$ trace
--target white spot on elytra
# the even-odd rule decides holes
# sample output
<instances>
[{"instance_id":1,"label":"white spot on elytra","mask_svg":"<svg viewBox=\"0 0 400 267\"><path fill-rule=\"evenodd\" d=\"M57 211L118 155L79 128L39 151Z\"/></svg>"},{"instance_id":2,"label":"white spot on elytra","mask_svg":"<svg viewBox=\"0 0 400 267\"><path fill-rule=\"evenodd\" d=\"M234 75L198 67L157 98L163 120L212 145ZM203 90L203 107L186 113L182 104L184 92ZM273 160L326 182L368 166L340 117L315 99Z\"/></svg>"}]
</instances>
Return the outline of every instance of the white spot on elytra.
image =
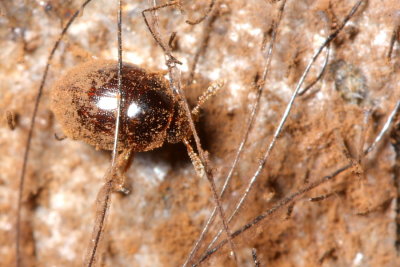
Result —
<instances>
[{"instance_id":1,"label":"white spot on elytra","mask_svg":"<svg viewBox=\"0 0 400 267\"><path fill-rule=\"evenodd\" d=\"M128 117L132 118L137 116L141 111L141 109L137 104L133 103L129 106L127 113Z\"/></svg>"},{"instance_id":2,"label":"white spot on elytra","mask_svg":"<svg viewBox=\"0 0 400 267\"><path fill-rule=\"evenodd\" d=\"M108 96L100 97L100 98L97 103L98 108L105 110L114 110L117 108L118 102L118 101L115 95L113 96Z\"/></svg>"}]
</instances>

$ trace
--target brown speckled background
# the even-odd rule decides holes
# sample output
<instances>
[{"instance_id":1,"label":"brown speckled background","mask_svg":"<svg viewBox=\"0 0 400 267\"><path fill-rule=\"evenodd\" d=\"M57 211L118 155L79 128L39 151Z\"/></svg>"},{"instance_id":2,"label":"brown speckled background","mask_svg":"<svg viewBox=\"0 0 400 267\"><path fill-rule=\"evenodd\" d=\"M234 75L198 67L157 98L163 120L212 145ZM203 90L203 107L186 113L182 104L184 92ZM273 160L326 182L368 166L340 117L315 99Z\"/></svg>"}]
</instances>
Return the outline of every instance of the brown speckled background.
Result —
<instances>
[{"instance_id":1,"label":"brown speckled background","mask_svg":"<svg viewBox=\"0 0 400 267\"><path fill-rule=\"evenodd\" d=\"M280 199L348 163L350 157L357 157L361 141L367 146L381 128L399 98L400 78L400 43L396 41L391 62L386 59L392 32L400 16L400 5L398 0L371 1L362 6L332 46L330 62L324 77L304 96L297 99L286 126L269 160L239 216L230 226L236 229L272 206ZM90 58L117 59L116 24L116 1L92 1L69 31L53 61L41 103L30 157L25 196L23 243L25 266L81 266L94 221L94 202L110 160L109 153L98 151L81 142L71 140L57 141L53 134L63 135L49 108L49 93L54 82L70 67ZM289 218L284 209L234 240L239 257L240 266L253 266L250 248L256 248L262 266L400 266L395 246L396 236L396 220L395 153L387 137L362 162L358 172L348 171L310 192L301 200L297 201ZM136 155L127 175L132 192L128 197L114 193L103 248L103 266L181 266L212 209L212 197L207 180L197 178L183 145L179 144ZM17 188L27 130L35 96L49 52L67 18L79 7L80 1L16 1L0 1L0 113L2 117L0 135L0 266L14 266L15 212L17 200ZM192 102L215 80L222 78L226 81L224 89L207 103L197 124L204 147L209 153L219 187L233 159L242 135L255 93L253 83L256 73L262 71L264 54L259 50L265 35L269 43L271 25L281 1L221 1L217 2L221 10L212 27L207 50L200 56L194 84L184 89ZM256 168L263 151L269 142L298 79L313 53L328 34L327 27L340 23L355 1L289 0L286 6L260 108L250 139L235 174L232 186L223 201L225 210L230 212ZM186 25L185 19L201 17L209 1L189 1L182 5L183 14L173 7L159 11L161 34L166 41L172 31L177 31L177 42L174 54L183 64L181 68L184 83L196 52L200 46L206 22L195 26ZM163 53L151 37L140 14L152 1L125 1L123 35L125 60L155 71L166 70ZM345 99L334 89L339 77L334 63L343 60L347 67L341 70L350 83L365 92L364 100L359 105ZM203 266L233 266L228 250L223 249L206 261ZM12 131L6 124L6 110L17 115L17 128ZM372 109L365 137L363 133L364 109ZM306 83L319 73L323 60L323 52ZM311 203L308 198L331 193L326 200Z\"/></svg>"}]
</instances>

